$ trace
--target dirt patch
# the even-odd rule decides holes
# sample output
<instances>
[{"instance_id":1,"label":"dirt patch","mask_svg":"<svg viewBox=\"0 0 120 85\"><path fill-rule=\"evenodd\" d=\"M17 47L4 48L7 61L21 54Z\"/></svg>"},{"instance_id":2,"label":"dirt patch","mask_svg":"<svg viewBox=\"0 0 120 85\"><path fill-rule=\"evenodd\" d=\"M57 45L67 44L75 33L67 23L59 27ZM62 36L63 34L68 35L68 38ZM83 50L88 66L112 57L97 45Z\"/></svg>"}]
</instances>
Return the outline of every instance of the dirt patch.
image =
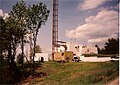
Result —
<instances>
[{"instance_id":1,"label":"dirt patch","mask_svg":"<svg viewBox=\"0 0 120 85\"><path fill-rule=\"evenodd\" d=\"M31 75L27 78L20 82L18 85L29 83L33 81L34 80L42 80L43 78L43 77L47 76L47 73L39 72L40 73L35 73L32 75Z\"/></svg>"},{"instance_id":2,"label":"dirt patch","mask_svg":"<svg viewBox=\"0 0 120 85\"><path fill-rule=\"evenodd\" d=\"M118 77L113 80L107 83L106 85L119 85L119 77Z\"/></svg>"}]
</instances>

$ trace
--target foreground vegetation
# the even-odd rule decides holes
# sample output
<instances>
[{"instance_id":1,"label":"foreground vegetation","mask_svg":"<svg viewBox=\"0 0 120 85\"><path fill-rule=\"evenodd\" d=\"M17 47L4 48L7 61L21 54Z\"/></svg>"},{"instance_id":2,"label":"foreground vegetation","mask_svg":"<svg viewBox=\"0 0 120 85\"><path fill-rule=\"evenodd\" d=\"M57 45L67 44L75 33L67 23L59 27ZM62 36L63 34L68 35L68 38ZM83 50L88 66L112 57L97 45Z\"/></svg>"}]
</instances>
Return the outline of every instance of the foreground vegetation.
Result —
<instances>
[{"instance_id":1,"label":"foreground vegetation","mask_svg":"<svg viewBox=\"0 0 120 85\"><path fill-rule=\"evenodd\" d=\"M46 62L42 64L37 63L37 65L34 61L34 59L36 51L36 43L39 30L46 22L48 18L50 10L48 10L46 5L42 3L35 4L31 5L27 5L24 1L25 0L21 0L21 1L15 4L12 9L8 16L5 20L3 16L0 16L0 66L0 84L15 84L19 82L24 82L24 80L29 79L25 82L29 81L28 82L32 80L33 81L29 83L36 83L37 81L41 84L63 84L83 84L92 83L90 84L97 83L104 83L110 80L118 75L118 62L96 63L62 63L64 64L53 62ZM119 40L113 39L109 39L106 43L101 53L106 54L118 54L119 52L119 43L118 45ZM26 54L24 50L25 44L29 44L30 48L30 56L24 55ZM15 61L15 56L16 58L18 52L17 50L19 46L21 47L21 51L23 51L18 55L17 64ZM24 64L24 56L28 62ZM30 57L30 61L28 61L27 57ZM98 54L99 52L99 47L98 49ZM29 39L26 38L29 37Z\"/></svg>"},{"instance_id":2,"label":"foreground vegetation","mask_svg":"<svg viewBox=\"0 0 120 85\"><path fill-rule=\"evenodd\" d=\"M47 6L44 4L40 2L36 4L27 5L24 1L25 0L21 0L14 5L13 5L12 9L9 14L9 16L5 18L4 16L0 15L0 74L1 72L0 79L0 84L14 84L21 81L22 79L23 81L25 76L26 77L25 72L26 68L24 68L24 58L26 58L26 59L30 65L29 68L31 68L33 72L32 73L33 75L35 67L34 57L35 57L37 36L38 36L39 30L46 22L48 18L50 10L48 10ZM30 53L33 48L33 50L32 55L29 56L25 55L25 53L24 49L27 44L30 46ZM15 61L16 56L18 56L17 59L18 57L17 62L23 66L21 66L22 68L20 69L18 68ZM21 53L18 55L17 54L19 53L20 49L18 50L17 50L20 46L21 48ZM30 57L30 61L28 61L28 57ZM31 74L31 71L28 73Z\"/></svg>"},{"instance_id":3,"label":"foreground vegetation","mask_svg":"<svg viewBox=\"0 0 120 85\"><path fill-rule=\"evenodd\" d=\"M41 72L47 73L47 76L42 78L39 78L35 79L30 82L29 83L29 84L42 85L82 85L80 84L84 85L91 84L93 85L94 83L96 85L101 84L99 85L104 84L112 80L116 77L118 77L119 71L119 62L115 61L116 62L84 62L76 63L72 62L66 63L48 62L42 63L41 67L40 67L35 71L40 73Z\"/></svg>"}]
</instances>

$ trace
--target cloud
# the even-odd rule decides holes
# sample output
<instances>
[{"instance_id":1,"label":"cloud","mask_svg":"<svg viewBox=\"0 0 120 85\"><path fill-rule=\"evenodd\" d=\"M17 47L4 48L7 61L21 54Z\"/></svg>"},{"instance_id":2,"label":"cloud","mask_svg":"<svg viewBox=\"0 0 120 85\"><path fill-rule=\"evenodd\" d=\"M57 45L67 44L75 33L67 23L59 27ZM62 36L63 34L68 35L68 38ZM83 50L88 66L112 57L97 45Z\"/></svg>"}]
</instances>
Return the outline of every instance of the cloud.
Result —
<instances>
[{"instance_id":1,"label":"cloud","mask_svg":"<svg viewBox=\"0 0 120 85\"><path fill-rule=\"evenodd\" d=\"M4 13L2 9L0 9L0 16L4 18L2 19L5 19L9 17L9 14L8 13Z\"/></svg>"},{"instance_id":2,"label":"cloud","mask_svg":"<svg viewBox=\"0 0 120 85\"><path fill-rule=\"evenodd\" d=\"M4 10L0 9L0 16L3 16L4 14L3 15L3 11Z\"/></svg>"},{"instance_id":3,"label":"cloud","mask_svg":"<svg viewBox=\"0 0 120 85\"><path fill-rule=\"evenodd\" d=\"M83 2L79 4L79 6L78 7L82 10L87 10L91 9L96 8L104 3L106 0L83 0Z\"/></svg>"},{"instance_id":4,"label":"cloud","mask_svg":"<svg viewBox=\"0 0 120 85\"><path fill-rule=\"evenodd\" d=\"M8 13L4 13L4 15L3 19L9 18L9 14Z\"/></svg>"},{"instance_id":5,"label":"cloud","mask_svg":"<svg viewBox=\"0 0 120 85\"><path fill-rule=\"evenodd\" d=\"M102 10L95 16L90 16L85 19L85 23L84 24L79 26L76 28L71 30L67 30L65 33L66 36L70 38L76 38L82 40L82 39L87 41L89 43L98 43L105 42L108 38L115 37L113 38L117 37L117 34L115 33L118 33L118 12L113 10Z\"/></svg>"},{"instance_id":6,"label":"cloud","mask_svg":"<svg viewBox=\"0 0 120 85\"><path fill-rule=\"evenodd\" d=\"M107 38L116 38L118 36L116 34L112 34L111 36L106 37L102 37L93 39L89 39L88 42L91 43L96 43L105 42L109 39Z\"/></svg>"}]
</instances>

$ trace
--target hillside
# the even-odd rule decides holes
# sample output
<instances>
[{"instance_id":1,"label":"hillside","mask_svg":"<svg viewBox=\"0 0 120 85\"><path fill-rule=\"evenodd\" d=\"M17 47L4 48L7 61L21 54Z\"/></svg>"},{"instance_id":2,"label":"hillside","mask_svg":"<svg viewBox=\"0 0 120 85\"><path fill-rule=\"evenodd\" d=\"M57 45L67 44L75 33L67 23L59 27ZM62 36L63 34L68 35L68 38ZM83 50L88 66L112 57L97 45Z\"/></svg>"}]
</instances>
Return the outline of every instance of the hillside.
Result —
<instances>
[{"instance_id":1,"label":"hillside","mask_svg":"<svg viewBox=\"0 0 120 85\"><path fill-rule=\"evenodd\" d=\"M99 85L104 84L112 80L117 77L118 77L119 71L119 62L115 61L117 62L81 62L77 63L73 62L64 63L50 62L45 62L41 64L41 68L40 66L36 71L37 72L42 72L47 73L47 76L46 77L33 79L29 84L38 85L81 85L81 84L83 85L90 84L88 85L93 84L91 85L95 84L96 85L101 84Z\"/></svg>"}]
</instances>

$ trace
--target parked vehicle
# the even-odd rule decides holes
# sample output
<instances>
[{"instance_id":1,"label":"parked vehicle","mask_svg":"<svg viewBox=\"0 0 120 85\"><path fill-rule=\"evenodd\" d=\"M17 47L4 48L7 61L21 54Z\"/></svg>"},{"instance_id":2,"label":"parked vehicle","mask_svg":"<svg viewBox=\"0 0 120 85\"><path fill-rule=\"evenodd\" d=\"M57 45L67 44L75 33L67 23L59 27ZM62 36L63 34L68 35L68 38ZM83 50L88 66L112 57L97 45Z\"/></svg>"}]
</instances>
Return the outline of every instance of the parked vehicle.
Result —
<instances>
[{"instance_id":1,"label":"parked vehicle","mask_svg":"<svg viewBox=\"0 0 120 85\"><path fill-rule=\"evenodd\" d=\"M79 62L80 61L80 57L76 56L74 56L73 59L74 62Z\"/></svg>"}]
</instances>

